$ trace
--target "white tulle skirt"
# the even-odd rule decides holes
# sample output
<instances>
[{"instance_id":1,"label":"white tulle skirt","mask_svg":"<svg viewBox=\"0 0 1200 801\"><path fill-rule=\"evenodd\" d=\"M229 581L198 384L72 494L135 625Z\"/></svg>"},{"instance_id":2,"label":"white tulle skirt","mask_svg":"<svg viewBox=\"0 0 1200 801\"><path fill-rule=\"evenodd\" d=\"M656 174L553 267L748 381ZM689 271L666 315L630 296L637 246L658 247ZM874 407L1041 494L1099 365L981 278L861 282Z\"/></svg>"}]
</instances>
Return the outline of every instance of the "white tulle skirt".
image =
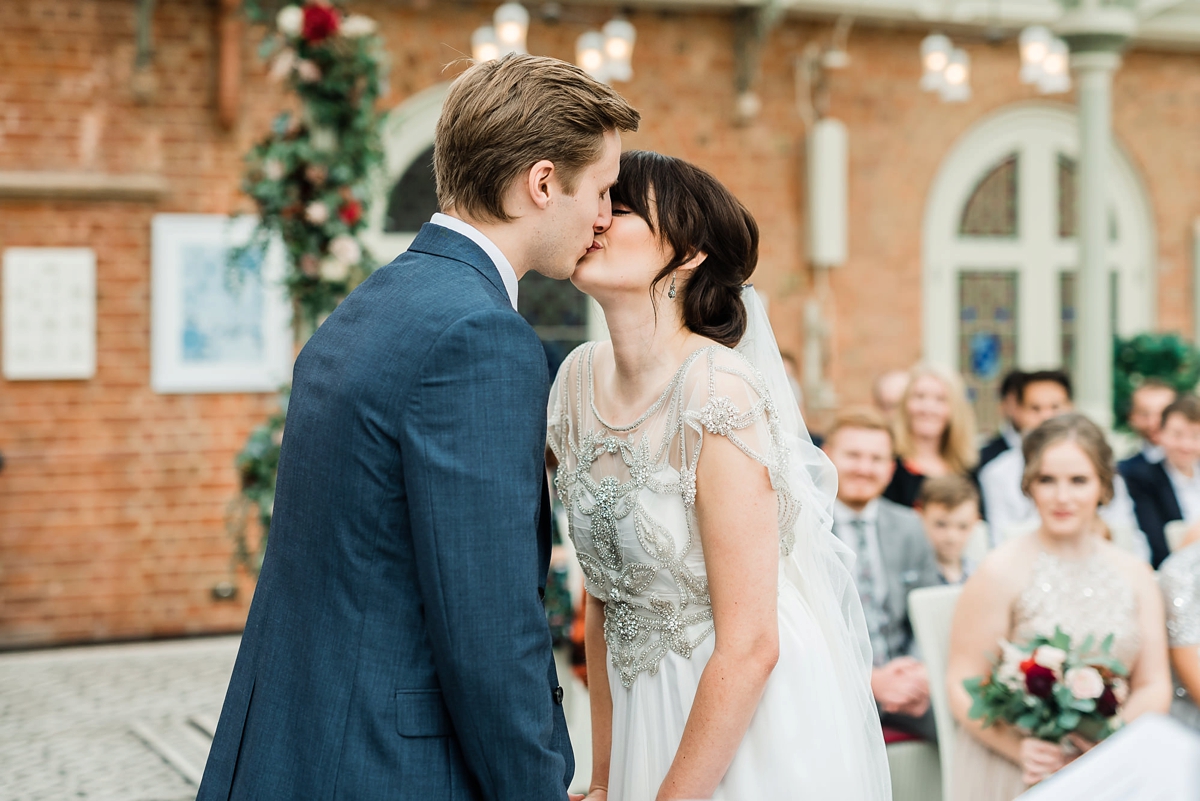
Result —
<instances>
[{"instance_id":1,"label":"white tulle skirt","mask_svg":"<svg viewBox=\"0 0 1200 801\"><path fill-rule=\"evenodd\" d=\"M811 801L886 801L888 772L878 718L846 690L846 681L862 681L862 677L841 676L823 636L800 593L789 583L781 580L778 606L780 657L733 762L712 799L723 801L750 801L788 799ZM610 662L608 673L613 700L612 744L608 801L653 801L678 749L703 670L713 652L715 637L709 636L688 659L669 651L656 674L641 673L630 689L624 688Z\"/></svg>"}]
</instances>

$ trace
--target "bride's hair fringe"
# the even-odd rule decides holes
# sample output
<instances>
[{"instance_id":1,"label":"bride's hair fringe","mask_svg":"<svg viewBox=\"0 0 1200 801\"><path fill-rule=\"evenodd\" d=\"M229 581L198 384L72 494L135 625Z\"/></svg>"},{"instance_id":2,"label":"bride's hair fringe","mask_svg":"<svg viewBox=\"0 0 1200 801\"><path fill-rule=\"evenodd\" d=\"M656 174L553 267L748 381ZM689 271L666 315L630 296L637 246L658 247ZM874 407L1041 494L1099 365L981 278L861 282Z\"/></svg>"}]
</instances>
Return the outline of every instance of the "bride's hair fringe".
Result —
<instances>
[{"instance_id":1,"label":"bride's hair fringe","mask_svg":"<svg viewBox=\"0 0 1200 801\"><path fill-rule=\"evenodd\" d=\"M748 210L710 173L682 160L648 151L626 151L621 157L619 178L612 190L612 202L623 204L648 223L653 233L672 250L671 259L655 278L650 287L651 299L657 298L659 286L680 267L702 252L707 257L676 287L684 325L693 332L731 348L739 343L747 327L747 314L740 292L757 266L759 235L758 225Z\"/></svg>"}]
</instances>

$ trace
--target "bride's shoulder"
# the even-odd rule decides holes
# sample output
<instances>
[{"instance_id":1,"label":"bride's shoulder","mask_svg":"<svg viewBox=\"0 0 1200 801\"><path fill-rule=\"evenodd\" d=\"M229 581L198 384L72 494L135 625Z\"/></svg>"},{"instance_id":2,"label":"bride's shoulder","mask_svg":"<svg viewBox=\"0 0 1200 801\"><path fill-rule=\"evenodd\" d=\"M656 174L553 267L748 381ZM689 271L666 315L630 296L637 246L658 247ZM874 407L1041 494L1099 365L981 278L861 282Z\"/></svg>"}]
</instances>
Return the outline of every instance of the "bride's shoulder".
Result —
<instances>
[{"instance_id":1,"label":"bride's shoulder","mask_svg":"<svg viewBox=\"0 0 1200 801\"><path fill-rule=\"evenodd\" d=\"M753 405L766 396L767 392L764 381L755 368L741 353L724 345L713 342L695 351L686 366L684 385L692 404L704 405L711 397L727 397L740 407Z\"/></svg>"}]
</instances>

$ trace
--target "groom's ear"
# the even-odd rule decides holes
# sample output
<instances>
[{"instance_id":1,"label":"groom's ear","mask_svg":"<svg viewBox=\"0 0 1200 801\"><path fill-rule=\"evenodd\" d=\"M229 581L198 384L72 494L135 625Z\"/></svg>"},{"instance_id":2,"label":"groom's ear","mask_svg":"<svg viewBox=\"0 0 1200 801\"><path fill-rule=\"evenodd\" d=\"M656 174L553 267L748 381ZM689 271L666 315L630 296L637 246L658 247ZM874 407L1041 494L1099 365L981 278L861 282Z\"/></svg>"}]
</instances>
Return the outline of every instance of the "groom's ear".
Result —
<instances>
[{"instance_id":1,"label":"groom's ear","mask_svg":"<svg viewBox=\"0 0 1200 801\"><path fill-rule=\"evenodd\" d=\"M535 163L526 174L526 188L530 201L536 208L544 210L549 205L552 193L559 189L555 167L550 160L542 160Z\"/></svg>"}]
</instances>

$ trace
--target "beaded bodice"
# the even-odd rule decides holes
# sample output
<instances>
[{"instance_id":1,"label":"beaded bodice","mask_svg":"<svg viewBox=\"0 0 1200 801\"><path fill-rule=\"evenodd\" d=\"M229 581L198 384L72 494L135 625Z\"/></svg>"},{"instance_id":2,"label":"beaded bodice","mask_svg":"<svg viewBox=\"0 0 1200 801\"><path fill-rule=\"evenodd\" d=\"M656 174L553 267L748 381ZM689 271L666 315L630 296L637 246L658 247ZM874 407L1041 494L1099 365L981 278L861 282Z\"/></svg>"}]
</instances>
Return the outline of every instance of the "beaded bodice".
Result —
<instances>
[{"instance_id":1,"label":"beaded bodice","mask_svg":"<svg viewBox=\"0 0 1200 801\"><path fill-rule=\"evenodd\" d=\"M1115 635L1111 654L1127 666L1133 666L1140 649L1141 641L1137 618L1137 597L1129 582L1101 551L1082 560L1066 560L1041 550L1034 563L1029 583L1018 598L1013 610L1012 639L1017 642L1027 642L1037 634L1052 635L1057 626L1070 636L1073 644L1078 645L1091 634L1098 643L1110 634Z\"/></svg>"},{"instance_id":2,"label":"beaded bodice","mask_svg":"<svg viewBox=\"0 0 1200 801\"><path fill-rule=\"evenodd\" d=\"M612 663L627 688L642 671L655 672L669 651L690 659L693 650L714 632L702 546L696 524L697 472L705 436L724 436L774 476L785 458L774 407L757 372L737 352L716 345L691 353L651 407L628 426L607 423L595 405L593 362L596 343L585 343L564 361L551 393L548 424L549 444L559 463L554 486L568 513L569 528L590 594L605 603L605 638ZM784 490L780 492L780 531L792 533L796 509ZM780 544L785 554L791 546L787 535Z\"/></svg>"},{"instance_id":3,"label":"beaded bodice","mask_svg":"<svg viewBox=\"0 0 1200 801\"><path fill-rule=\"evenodd\" d=\"M1171 555L1160 567L1159 578L1164 597L1170 646L1174 648L1183 648L1200 645L1200 543L1196 543Z\"/></svg>"}]
</instances>

